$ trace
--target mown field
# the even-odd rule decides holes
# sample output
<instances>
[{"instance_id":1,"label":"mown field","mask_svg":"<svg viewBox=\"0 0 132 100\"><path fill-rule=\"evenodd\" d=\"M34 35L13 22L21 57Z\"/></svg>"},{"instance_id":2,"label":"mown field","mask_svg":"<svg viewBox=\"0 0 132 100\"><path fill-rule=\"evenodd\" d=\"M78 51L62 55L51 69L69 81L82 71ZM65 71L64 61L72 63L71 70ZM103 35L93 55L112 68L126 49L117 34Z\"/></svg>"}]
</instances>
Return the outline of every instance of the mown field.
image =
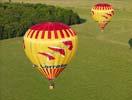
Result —
<instances>
[{"instance_id":1,"label":"mown field","mask_svg":"<svg viewBox=\"0 0 132 100\"><path fill-rule=\"evenodd\" d=\"M37 71L32 68L32 65L27 58L24 53L22 46L22 38L17 38L5 40L0 41L0 100L131 100L132 98L132 50L129 49L128 41L132 36L132 30L131 26L132 20L132 5L131 7L132 1L130 0L105 0L109 2L114 6L115 10L115 15L110 23L109 23L104 32L100 32L97 23L92 20L90 13L90 9L94 3L101 1L101 0L57 0L23 0L25 2L34 3L38 2L53 5L64 7L68 9L72 9L80 15L80 17L86 20L83 24L70 26L77 32L79 38L79 42L78 51L75 57L68 67L56 80L56 86L54 90L50 91L48 88L48 84L47 80L42 77ZM18 0L13 0L11 1L17 2ZM2 0L3 2L7 0ZM21 2L22 0L18 1Z\"/></svg>"}]
</instances>

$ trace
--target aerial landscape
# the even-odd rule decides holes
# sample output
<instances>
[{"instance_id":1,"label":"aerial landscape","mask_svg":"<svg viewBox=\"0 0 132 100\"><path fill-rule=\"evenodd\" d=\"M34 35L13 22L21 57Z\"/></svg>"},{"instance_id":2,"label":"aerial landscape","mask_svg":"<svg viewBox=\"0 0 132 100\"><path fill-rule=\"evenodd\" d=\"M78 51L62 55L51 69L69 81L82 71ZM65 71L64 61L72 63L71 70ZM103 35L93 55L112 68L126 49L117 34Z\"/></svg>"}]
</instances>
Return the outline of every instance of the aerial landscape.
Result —
<instances>
[{"instance_id":1,"label":"aerial landscape","mask_svg":"<svg viewBox=\"0 0 132 100\"><path fill-rule=\"evenodd\" d=\"M131 7L132 1L130 0L105 0L105 3L108 3L112 5L114 10L114 14L111 20L102 32L99 27L98 22L93 19L91 11L92 7L98 3L102 3L102 0L1 0L0 2L0 64L0 100L131 100L132 96L132 51L130 47L129 42L132 38L132 5ZM48 88L49 82L36 70L32 66L32 64L26 55L24 51L23 44L23 38L27 30L32 26L36 24L45 21L56 21L63 22L66 26L66 24L74 30L77 35L78 39L78 43L77 50L73 58L66 68L55 80L55 87L52 91ZM11 14L7 11L5 12L11 16L3 16L5 9L10 8L17 7L20 9L20 4L24 5L22 11L24 15L20 23L20 28L19 25L14 18L12 12ZM51 10L51 16L44 16L49 11L45 10L42 10L44 5L45 9L49 9ZM2 25L5 25L7 31L2 31L3 27ZM11 31L11 29L16 29L18 28L17 32L15 31ZM29 5L31 9L27 10L26 9ZM61 14L66 16L61 19ZM47 20L43 20L43 17L48 18ZM59 13L54 13L51 9L54 9L54 11ZM33 12L37 15L32 16ZM30 21L32 17L34 22ZM57 14L53 17L52 14ZM33 6L36 11L32 9ZM22 27L24 29L21 31ZM1 9L4 9L3 12ZM28 22L28 24L24 24Z\"/></svg>"}]
</instances>

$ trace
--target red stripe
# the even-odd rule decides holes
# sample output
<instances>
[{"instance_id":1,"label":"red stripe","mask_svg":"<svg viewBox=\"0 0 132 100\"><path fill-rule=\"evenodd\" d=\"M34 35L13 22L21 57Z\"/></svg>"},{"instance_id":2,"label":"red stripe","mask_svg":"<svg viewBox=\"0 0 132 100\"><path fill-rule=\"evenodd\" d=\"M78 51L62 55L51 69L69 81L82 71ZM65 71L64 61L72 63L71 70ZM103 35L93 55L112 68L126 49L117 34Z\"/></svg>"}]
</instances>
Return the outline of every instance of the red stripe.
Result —
<instances>
[{"instance_id":1,"label":"red stripe","mask_svg":"<svg viewBox=\"0 0 132 100\"><path fill-rule=\"evenodd\" d=\"M52 71L52 77L55 78L55 73L54 75L55 68L53 68Z\"/></svg>"},{"instance_id":2,"label":"red stripe","mask_svg":"<svg viewBox=\"0 0 132 100\"><path fill-rule=\"evenodd\" d=\"M47 75L44 69L42 68L42 71L41 72L42 72L42 74L44 74L46 78L47 77ZM41 70L41 69L40 70Z\"/></svg>"},{"instance_id":3,"label":"red stripe","mask_svg":"<svg viewBox=\"0 0 132 100\"><path fill-rule=\"evenodd\" d=\"M108 16L112 16L112 14L106 13Z\"/></svg>"},{"instance_id":4,"label":"red stripe","mask_svg":"<svg viewBox=\"0 0 132 100\"><path fill-rule=\"evenodd\" d=\"M37 31L36 36L35 34L35 39L37 39L40 31Z\"/></svg>"},{"instance_id":5,"label":"red stripe","mask_svg":"<svg viewBox=\"0 0 132 100\"><path fill-rule=\"evenodd\" d=\"M109 18L106 16L101 16L103 17L107 19Z\"/></svg>"},{"instance_id":6,"label":"red stripe","mask_svg":"<svg viewBox=\"0 0 132 100\"><path fill-rule=\"evenodd\" d=\"M53 75L52 70L54 69L50 68L50 78L53 79Z\"/></svg>"},{"instance_id":7,"label":"red stripe","mask_svg":"<svg viewBox=\"0 0 132 100\"><path fill-rule=\"evenodd\" d=\"M57 68L56 77L59 75L60 69L61 68Z\"/></svg>"},{"instance_id":8,"label":"red stripe","mask_svg":"<svg viewBox=\"0 0 132 100\"><path fill-rule=\"evenodd\" d=\"M52 74L52 69L50 68L48 68L49 74L49 79L52 80L53 79Z\"/></svg>"},{"instance_id":9,"label":"red stripe","mask_svg":"<svg viewBox=\"0 0 132 100\"><path fill-rule=\"evenodd\" d=\"M67 46L69 50L72 50L73 46L72 41L68 40L63 42L66 46Z\"/></svg>"},{"instance_id":10,"label":"red stripe","mask_svg":"<svg viewBox=\"0 0 132 100\"><path fill-rule=\"evenodd\" d=\"M67 37L70 37L69 33L65 30L64 30L66 34Z\"/></svg>"},{"instance_id":11,"label":"red stripe","mask_svg":"<svg viewBox=\"0 0 132 100\"><path fill-rule=\"evenodd\" d=\"M71 32L70 34L69 28L68 30L66 30L70 37Z\"/></svg>"},{"instance_id":12,"label":"red stripe","mask_svg":"<svg viewBox=\"0 0 132 100\"><path fill-rule=\"evenodd\" d=\"M52 72L52 77L54 80L55 76L54 71L55 69L53 67Z\"/></svg>"},{"instance_id":13,"label":"red stripe","mask_svg":"<svg viewBox=\"0 0 132 100\"><path fill-rule=\"evenodd\" d=\"M58 71L56 67L54 73L55 77L57 77L56 74L57 76L57 71Z\"/></svg>"},{"instance_id":14,"label":"red stripe","mask_svg":"<svg viewBox=\"0 0 132 100\"><path fill-rule=\"evenodd\" d=\"M44 69L43 69L46 75L46 78L48 78L48 73L45 67Z\"/></svg>"},{"instance_id":15,"label":"red stripe","mask_svg":"<svg viewBox=\"0 0 132 100\"><path fill-rule=\"evenodd\" d=\"M47 68L47 70L49 74L48 75L48 79L51 80L50 68Z\"/></svg>"},{"instance_id":16,"label":"red stripe","mask_svg":"<svg viewBox=\"0 0 132 100\"><path fill-rule=\"evenodd\" d=\"M65 50L62 48L51 47L47 47L50 49L56 52L58 52L62 55L65 56Z\"/></svg>"},{"instance_id":17,"label":"red stripe","mask_svg":"<svg viewBox=\"0 0 132 100\"><path fill-rule=\"evenodd\" d=\"M57 30L54 31L55 39L59 39L58 38Z\"/></svg>"},{"instance_id":18,"label":"red stripe","mask_svg":"<svg viewBox=\"0 0 132 100\"><path fill-rule=\"evenodd\" d=\"M76 34L76 33L73 29L72 31L75 36Z\"/></svg>"},{"instance_id":19,"label":"red stripe","mask_svg":"<svg viewBox=\"0 0 132 100\"><path fill-rule=\"evenodd\" d=\"M45 68L45 70L47 73L47 78L50 79L49 74L48 68Z\"/></svg>"},{"instance_id":20,"label":"red stripe","mask_svg":"<svg viewBox=\"0 0 132 100\"><path fill-rule=\"evenodd\" d=\"M41 37L41 39L44 39L45 31L43 31Z\"/></svg>"},{"instance_id":21,"label":"red stripe","mask_svg":"<svg viewBox=\"0 0 132 100\"><path fill-rule=\"evenodd\" d=\"M27 35L27 38L29 36L32 30L31 29Z\"/></svg>"},{"instance_id":22,"label":"red stripe","mask_svg":"<svg viewBox=\"0 0 132 100\"><path fill-rule=\"evenodd\" d=\"M62 38L64 38L64 34L62 30L60 30L61 39Z\"/></svg>"},{"instance_id":23,"label":"red stripe","mask_svg":"<svg viewBox=\"0 0 132 100\"><path fill-rule=\"evenodd\" d=\"M35 31L34 29L30 37L31 39L33 36Z\"/></svg>"},{"instance_id":24,"label":"red stripe","mask_svg":"<svg viewBox=\"0 0 132 100\"><path fill-rule=\"evenodd\" d=\"M43 52L37 52L40 54L44 56L48 57L49 60L54 60L56 58L50 54Z\"/></svg>"},{"instance_id":25,"label":"red stripe","mask_svg":"<svg viewBox=\"0 0 132 100\"><path fill-rule=\"evenodd\" d=\"M48 39L51 39L51 31L48 31Z\"/></svg>"},{"instance_id":26,"label":"red stripe","mask_svg":"<svg viewBox=\"0 0 132 100\"><path fill-rule=\"evenodd\" d=\"M56 77L65 69L63 68L58 68L57 71L58 69L56 76Z\"/></svg>"},{"instance_id":27,"label":"red stripe","mask_svg":"<svg viewBox=\"0 0 132 100\"><path fill-rule=\"evenodd\" d=\"M69 32L70 32L73 37L74 35L70 29L69 28Z\"/></svg>"}]
</instances>

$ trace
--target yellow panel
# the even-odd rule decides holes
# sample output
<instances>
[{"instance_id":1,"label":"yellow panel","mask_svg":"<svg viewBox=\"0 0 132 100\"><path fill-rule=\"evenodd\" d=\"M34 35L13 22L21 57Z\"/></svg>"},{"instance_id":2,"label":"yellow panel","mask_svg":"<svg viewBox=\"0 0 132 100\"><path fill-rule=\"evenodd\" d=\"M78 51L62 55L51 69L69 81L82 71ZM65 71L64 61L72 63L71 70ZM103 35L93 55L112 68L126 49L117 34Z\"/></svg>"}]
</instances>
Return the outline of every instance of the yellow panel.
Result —
<instances>
[{"instance_id":1,"label":"yellow panel","mask_svg":"<svg viewBox=\"0 0 132 100\"><path fill-rule=\"evenodd\" d=\"M57 30L58 38L58 39L62 39L61 36L60 30Z\"/></svg>"},{"instance_id":2,"label":"yellow panel","mask_svg":"<svg viewBox=\"0 0 132 100\"><path fill-rule=\"evenodd\" d=\"M24 37L25 46L25 50L26 54L30 60L31 60L33 64L35 64L40 67L41 67L40 65L44 66L42 67L49 66L54 66L67 64L71 59L73 56L76 50L77 46L77 38L78 37L74 36L67 38L62 39L60 35L60 31L57 31L59 35L59 39L50 39L46 38L48 37L48 31L46 31L45 34L44 39L33 39L28 38ZM58 52L50 49L47 47L54 47L61 48L65 50L65 56L62 55ZM73 45L73 49L71 50L68 49L68 45L67 47L63 42L63 41L67 41L68 40L72 41ZM55 59L51 60L49 60L47 56L39 54L39 52L42 53L47 53L52 55ZM41 32L40 30L38 38L39 37L40 38L42 33L42 30ZM54 34L53 31L51 32L52 36Z\"/></svg>"},{"instance_id":3,"label":"yellow panel","mask_svg":"<svg viewBox=\"0 0 132 100\"><path fill-rule=\"evenodd\" d=\"M44 39L48 39L48 31L45 31Z\"/></svg>"},{"instance_id":4,"label":"yellow panel","mask_svg":"<svg viewBox=\"0 0 132 100\"><path fill-rule=\"evenodd\" d=\"M39 31L38 39L41 39L42 33L44 31Z\"/></svg>"},{"instance_id":5,"label":"yellow panel","mask_svg":"<svg viewBox=\"0 0 132 100\"><path fill-rule=\"evenodd\" d=\"M111 10L96 10L92 9L92 10L94 13L92 16L94 20L99 22L106 21L110 21L112 17L114 15L112 13L113 9ZM108 16L107 13L112 15L112 16ZM106 16L108 18L105 18ZM103 17L104 15L105 17Z\"/></svg>"}]
</instances>

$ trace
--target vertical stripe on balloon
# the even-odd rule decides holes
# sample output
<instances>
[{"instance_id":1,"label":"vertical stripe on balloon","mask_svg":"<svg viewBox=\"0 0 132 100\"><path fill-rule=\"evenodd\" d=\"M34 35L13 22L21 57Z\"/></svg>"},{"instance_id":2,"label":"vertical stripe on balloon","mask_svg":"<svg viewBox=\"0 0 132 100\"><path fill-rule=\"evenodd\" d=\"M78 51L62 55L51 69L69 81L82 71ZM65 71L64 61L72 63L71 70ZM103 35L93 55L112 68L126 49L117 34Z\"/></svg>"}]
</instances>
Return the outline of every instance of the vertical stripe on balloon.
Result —
<instances>
[{"instance_id":1,"label":"vertical stripe on balloon","mask_svg":"<svg viewBox=\"0 0 132 100\"><path fill-rule=\"evenodd\" d=\"M35 32L35 30L33 30L30 36L30 38L32 38Z\"/></svg>"},{"instance_id":2,"label":"vertical stripe on balloon","mask_svg":"<svg viewBox=\"0 0 132 100\"><path fill-rule=\"evenodd\" d=\"M38 69L43 76L46 76L46 74L43 68L38 68Z\"/></svg>"},{"instance_id":3,"label":"vertical stripe on balloon","mask_svg":"<svg viewBox=\"0 0 132 100\"><path fill-rule=\"evenodd\" d=\"M51 78L54 79L54 72L53 74L54 68L51 68L50 70L51 74Z\"/></svg>"},{"instance_id":4,"label":"vertical stripe on balloon","mask_svg":"<svg viewBox=\"0 0 132 100\"><path fill-rule=\"evenodd\" d=\"M70 34L73 36L74 36L73 32L69 29Z\"/></svg>"},{"instance_id":5,"label":"vertical stripe on balloon","mask_svg":"<svg viewBox=\"0 0 132 100\"><path fill-rule=\"evenodd\" d=\"M53 73L51 72L55 69L53 68L49 68L50 72L50 78L53 79L54 79Z\"/></svg>"},{"instance_id":6,"label":"vertical stripe on balloon","mask_svg":"<svg viewBox=\"0 0 132 100\"><path fill-rule=\"evenodd\" d=\"M70 31L68 30L70 29L66 29L66 30L69 34L71 38L72 36L72 35Z\"/></svg>"},{"instance_id":7,"label":"vertical stripe on balloon","mask_svg":"<svg viewBox=\"0 0 132 100\"><path fill-rule=\"evenodd\" d=\"M48 31L48 39L51 39L51 31Z\"/></svg>"},{"instance_id":8,"label":"vertical stripe on balloon","mask_svg":"<svg viewBox=\"0 0 132 100\"><path fill-rule=\"evenodd\" d=\"M42 74L42 75L47 77L45 78L49 78L47 79L51 80L58 76L64 69L64 67L60 68L46 68L38 69Z\"/></svg>"},{"instance_id":9,"label":"vertical stripe on balloon","mask_svg":"<svg viewBox=\"0 0 132 100\"><path fill-rule=\"evenodd\" d=\"M55 72L56 68L54 68L53 72L52 70L53 74L53 75L55 79Z\"/></svg>"},{"instance_id":10,"label":"vertical stripe on balloon","mask_svg":"<svg viewBox=\"0 0 132 100\"><path fill-rule=\"evenodd\" d=\"M28 37L28 33L29 34L31 30L29 28L28 31L24 34L26 34L26 37Z\"/></svg>"},{"instance_id":11,"label":"vertical stripe on balloon","mask_svg":"<svg viewBox=\"0 0 132 100\"><path fill-rule=\"evenodd\" d=\"M45 68L46 74L47 72L47 77L49 77L49 75L48 68Z\"/></svg>"},{"instance_id":12,"label":"vertical stripe on balloon","mask_svg":"<svg viewBox=\"0 0 132 100\"><path fill-rule=\"evenodd\" d=\"M45 31L42 31L41 39L44 39L45 33Z\"/></svg>"},{"instance_id":13,"label":"vertical stripe on balloon","mask_svg":"<svg viewBox=\"0 0 132 100\"><path fill-rule=\"evenodd\" d=\"M64 35L65 38L67 38L67 36L64 30L61 30Z\"/></svg>"},{"instance_id":14,"label":"vertical stripe on balloon","mask_svg":"<svg viewBox=\"0 0 132 100\"><path fill-rule=\"evenodd\" d=\"M65 30L64 31L67 37L70 37L69 33Z\"/></svg>"},{"instance_id":15,"label":"vertical stripe on balloon","mask_svg":"<svg viewBox=\"0 0 132 100\"><path fill-rule=\"evenodd\" d=\"M56 68L56 72L55 77L57 77L59 72L60 68Z\"/></svg>"},{"instance_id":16,"label":"vertical stripe on balloon","mask_svg":"<svg viewBox=\"0 0 132 100\"><path fill-rule=\"evenodd\" d=\"M57 29L56 31L55 29L54 34L55 39L58 39Z\"/></svg>"},{"instance_id":17,"label":"vertical stripe on balloon","mask_svg":"<svg viewBox=\"0 0 132 100\"><path fill-rule=\"evenodd\" d=\"M62 72L64 68L57 68L58 71L57 72L56 77Z\"/></svg>"},{"instance_id":18,"label":"vertical stripe on balloon","mask_svg":"<svg viewBox=\"0 0 132 100\"><path fill-rule=\"evenodd\" d=\"M57 69L59 68L55 68L54 74L56 78L56 76L58 71Z\"/></svg>"},{"instance_id":19,"label":"vertical stripe on balloon","mask_svg":"<svg viewBox=\"0 0 132 100\"><path fill-rule=\"evenodd\" d=\"M43 73L45 73L45 77L47 78L47 74L44 67L43 69L42 67Z\"/></svg>"},{"instance_id":20,"label":"vertical stripe on balloon","mask_svg":"<svg viewBox=\"0 0 132 100\"><path fill-rule=\"evenodd\" d=\"M30 30L30 31L27 35L28 38L30 35L33 31L34 30Z\"/></svg>"},{"instance_id":21,"label":"vertical stripe on balloon","mask_svg":"<svg viewBox=\"0 0 132 100\"><path fill-rule=\"evenodd\" d=\"M51 79L51 77L50 68L46 68L48 72L48 78Z\"/></svg>"},{"instance_id":22,"label":"vertical stripe on balloon","mask_svg":"<svg viewBox=\"0 0 132 100\"><path fill-rule=\"evenodd\" d=\"M37 39L40 31L37 31L35 35L35 39Z\"/></svg>"},{"instance_id":23,"label":"vertical stripe on balloon","mask_svg":"<svg viewBox=\"0 0 132 100\"><path fill-rule=\"evenodd\" d=\"M60 30L61 39L62 38L64 38L64 34L62 30Z\"/></svg>"},{"instance_id":24,"label":"vertical stripe on balloon","mask_svg":"<svg viewBox=\"0 0 132 100\"><path fill-rule=\"evenodd\" d=\"M74 36L75 35L77 34L71 29L70 29Z\"/></svg>"}]
</instances>

